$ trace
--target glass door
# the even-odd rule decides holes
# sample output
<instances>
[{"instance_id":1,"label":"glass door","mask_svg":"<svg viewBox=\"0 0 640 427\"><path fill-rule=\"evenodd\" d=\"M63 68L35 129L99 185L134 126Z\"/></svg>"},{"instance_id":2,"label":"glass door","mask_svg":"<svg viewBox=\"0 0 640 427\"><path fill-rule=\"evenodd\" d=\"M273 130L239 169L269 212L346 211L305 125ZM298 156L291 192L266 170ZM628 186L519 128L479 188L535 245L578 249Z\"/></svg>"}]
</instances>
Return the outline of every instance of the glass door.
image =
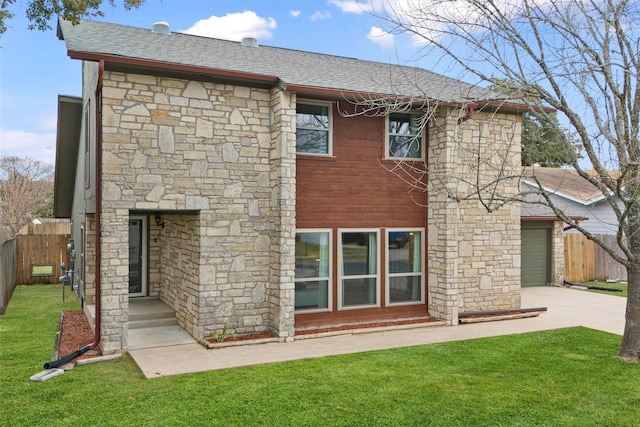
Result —
<instances>
[{"instance_id":1,"label":"glass door","mask_svg":"<svg viewBox=\"0 0 640 427\"><path fill-rule=\"evenodd\" d=\"M129 297L143 296L147 296L147 221L145 216L131 216L129 220Z\"/></svg>"}]
</instances>

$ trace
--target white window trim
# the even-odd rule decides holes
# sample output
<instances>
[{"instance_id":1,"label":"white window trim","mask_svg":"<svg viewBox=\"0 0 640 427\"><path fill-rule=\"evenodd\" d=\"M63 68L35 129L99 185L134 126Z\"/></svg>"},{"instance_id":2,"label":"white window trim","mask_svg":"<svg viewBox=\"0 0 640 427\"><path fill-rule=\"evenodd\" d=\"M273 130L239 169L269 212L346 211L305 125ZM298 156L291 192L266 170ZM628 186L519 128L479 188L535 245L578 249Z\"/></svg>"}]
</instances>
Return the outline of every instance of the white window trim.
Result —
<instances>
[{"instance_id":1,"label":"white window trim","mask_svg":"<svg viewBox=\"0 0 640 427\"><path fill-rule=\"evenodd\" d=\"M380 284L381 276L380 272L381 268L380 239L380 229L374 228L347 228L343 229L338 229L338 245L338 303L338 310L352 310L372 308L380 308ZM366 275L344 276L342 269L343 264L342 241L342 234L351 232L366 233L376 233L376 275ZM370 278L375 276L376 282L376 300L375 304L352 306L343 306L343 280L346 278L351 279Z\"/></svg>"},{"instance_id":2,"label":"white window trim","mask_svg":"<svg viewBox=\"0 0 640 427\"><path fill-rule=\"evenodd\" d=\"M313 100L302 99L298 99L296 103L296 115L297 113L297 105L311 105L324 106L328 107L328 119L329 127L327 131L328 133L328 153L314 153L298 152L296 147L296 155L306 156L323 157L333 157L333 103ZM318 130L322 130L322 129L311 127L308 128L304 127L302 129ZM297 131L297 125L296 128Z\"/></svg>"},{"instance_id":3,"label":"white window trim","mask_svg":"<svg viewBox=\"0 0 640 427\"><path fill-rule=\"evenodd\" d=\"M385 137L384 160L396 160L417 161L421 161L425 160L426 150L426 143L425 128L421 129L420 141L421 145L421 158L405 157L395 157L389 156L389 139L391 135L389 131L389 122L391 113L385 116ZM407 114L411 115L420 116L425 114L424 112L414 111L409 111L407 112L398 112L398 114ZM395 135L406 135L404 134L392 134Z\"/></svg>"},{"instance_id":4,"label":"white window trim","mask_svg":"<svg viewBox=\"0 0 640 427\"><path fill-rule=\"evenodd\" d=\"M400 306L424 304L426 291L425 286L425 228L387 228L385 231L385 258L386 262L385 269L385 299L386 306ZM390 269L389 266L389 233L393 232L421 232L421 237L420 241L421 247L421 254L420 258L421 262L421 269L420 273L389 273ZM420 301L414 301L398 302L394 303L390 302L390 278L395 277L405 277L408 276L420 276L421 296Z\"/></svg>"},{"instance_id":5,"label":"white window trim","mask_svg":"<svg viewBox=\"0 0 640 427\"><path fill-rule=\"evenodd\" d=\"M302 228L300 229L296 229L295 233L328 233L329 237L328 246L328 251L329 261L327 282L328 280L328 296L327 294L328 301L327 308L309 309L295 309L295 295L294 298L294 312L297 314L304 314L322 312L329 312L333 311L333 285L332 281L333 273L333 233L331 228ZM320 280L323 278L311 278L297 279L293 278L295 283L310 281L314 279Z\"/></svg>"}]
</instances>

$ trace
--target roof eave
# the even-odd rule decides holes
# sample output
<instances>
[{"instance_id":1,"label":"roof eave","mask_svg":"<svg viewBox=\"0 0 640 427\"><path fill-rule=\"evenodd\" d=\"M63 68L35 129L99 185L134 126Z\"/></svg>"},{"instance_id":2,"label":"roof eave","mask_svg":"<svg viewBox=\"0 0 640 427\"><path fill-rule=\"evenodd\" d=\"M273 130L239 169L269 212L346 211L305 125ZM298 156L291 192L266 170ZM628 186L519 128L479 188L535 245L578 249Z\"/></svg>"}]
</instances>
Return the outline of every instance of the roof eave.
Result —
<instances>
[{"instance_id":1,"label":"roof eave","mask_svg":"<svg viewBox=\"0 0 640 427\"><path fill-rule=\"evenodd\" d=\"M57 218L71 218L72 209L75 186L75 181L82 115L82 98L60 95L58 99L58 113L56 147L53 214Z\"/></svg>"},{"instance_id":2,"label":"roof eave","mask_svg":"<svg viewBox=\"0 0 640 427\"><path fill-rule=\"evenodd\" d=\"M115 55L68 50L67 54L72 59L76 59L96 62L102 60L107 64L115 64L168 70L198 74L216 76L235 79L261 82L273 85L277 84L279 80L276 76L229 70L175 63L138 58L126 57Z\"/></svg>"}]
</instances>

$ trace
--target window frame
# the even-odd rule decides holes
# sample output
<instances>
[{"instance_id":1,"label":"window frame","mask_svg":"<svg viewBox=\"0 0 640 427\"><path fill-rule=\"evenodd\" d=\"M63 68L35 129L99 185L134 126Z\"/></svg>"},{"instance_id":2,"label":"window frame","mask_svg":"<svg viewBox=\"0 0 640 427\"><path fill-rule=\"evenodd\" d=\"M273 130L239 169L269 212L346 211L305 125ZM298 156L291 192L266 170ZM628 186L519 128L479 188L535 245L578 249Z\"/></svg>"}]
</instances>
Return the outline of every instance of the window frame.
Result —
<instances>
[{"instance_id":1,"label":"window frame","mask_svg":"<svg viewBox=\"0 0 640 427\"><path fill-rule=\"evenodd\" d=\"M338 281L337 289L338 295L338 311L377 308L381 308L381 288L380 284L381 274L380 228L339 228L337 235L338 256L337 257ZM343 252L342 237L344 233L375 233L376 237L376 275L353 275L345 276L343 270ZM352 306L345 306L343 300L343 290L344 286L343 281L347 279L369 278L373 276L376 280L376 293L375 304L360 305Z\"/></svg>"},{"instance_id":2,"label":"window frame","mask_svg":"<svg viewBox=\"0 0 640 427\"><path fill-rule=\"evenodd\" d=\"M294 314L302 314L324 312L329 312L333 311L333 285L332 281L333 273L333 233L331 228L301 228L295 230L295 234L304 233L327 233L329 238L328 241L328 275L326 276L327 284L327 308L295 309L295 293L294 296ZM324 276L311 278L296 278L294 272L294 293L295 291L295 284L304 282L324 280ZM295 262L295 248L294 250L294 264Z\"/></svg>"},{"instance_id":3,"label":"window frame","mask_svg":"<svg viewBox=\"0 0 640 427\"><path fill-rule=\"evenodd\" d=\"M296 134L296 155L320 157L333 157L333 102L302 99L296 102L296 124L295 128ZM326 131L328 135L327 144L327 153L314 153L298 151L297 142L297 132L298 128L297 123L298 106L302 105L319 106L328 107L328 127ZM319 131L325 131L324 129L313 127L303 127L300 129L305 129Z\"/></svg>"},{"instance_id":4,"label":"window frame","mask_svg":"<svg viewBox=\"0 0 640 427\"><path fill-rule=\"evenodd\" d=\"M385 229L385 302L386 306L393 307L398 306L417 305L425 303L425 269L426 265L425 260L425 228L417 227L407 227L403 228L389 228ZM391 270L389 265L390 261L390 255L389 251L390 239L389 235L394 232L420 232L420 247L421 251L420 258L420 273L390 273ZM415 277L420 276L420 301L413 301L391 302L390 287L392 277Z\"/></svg>"},{"instance_id":5,"label":"window frame","mask_svg":"<svg viewBox=\"0 0 640 427\"><path fill-rule=\"evenodd\" d=\"M420 137L421 150L420 157L398 157L390 155L390 136L406 136L411 134L390 133L390 125L391 115L398 114L402 114L411 116L415 116L419 118L425 114L424 112L413 110L405 112L396 112L390 113L385 116L385 137L384 160L389 160L421 161L425 160L426 150L426 135L425 128L421 129Z\"/></svg>"},{"instance_id":6,"label":"window frame","mask_svg":"<svg viewBox=\"0 0 640 427\"><path fill-rule=\"evenodd\" d=\"M84 110L84 188L88 190L91 186L91 149L93 132L92 131L92 103L90 98L86 104Z\"/></svg>"}]
</instances>

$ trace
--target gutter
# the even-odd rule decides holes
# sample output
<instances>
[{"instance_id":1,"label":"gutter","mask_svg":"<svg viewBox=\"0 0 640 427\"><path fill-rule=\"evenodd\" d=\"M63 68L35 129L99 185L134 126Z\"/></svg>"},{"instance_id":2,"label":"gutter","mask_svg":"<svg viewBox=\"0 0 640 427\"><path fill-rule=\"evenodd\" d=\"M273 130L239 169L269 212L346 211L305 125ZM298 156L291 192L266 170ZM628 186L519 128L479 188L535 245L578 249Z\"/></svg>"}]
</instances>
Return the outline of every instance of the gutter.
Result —
<instances>
[{"instance_id":1,"label":"gutter","mask_svg":"<svg viewBox=\"0 0 640 427\"><path fill-rule=\"evenodd\" d=\"M57 368L72 361L88 351L98 347L101 339L101 230L101 131L101 116L102 104L101 97L104 68L104 61L100 59L99 64L98 79L95 92L96 104L96 122L95 183L95 198L96 202L95 217L95 240L96 244L95 263L96 268L95 277L95 317L94 340L91 344L87 345L64 357L44 364L44 369L50 369Z\"/></svg>"}]
</instances>

